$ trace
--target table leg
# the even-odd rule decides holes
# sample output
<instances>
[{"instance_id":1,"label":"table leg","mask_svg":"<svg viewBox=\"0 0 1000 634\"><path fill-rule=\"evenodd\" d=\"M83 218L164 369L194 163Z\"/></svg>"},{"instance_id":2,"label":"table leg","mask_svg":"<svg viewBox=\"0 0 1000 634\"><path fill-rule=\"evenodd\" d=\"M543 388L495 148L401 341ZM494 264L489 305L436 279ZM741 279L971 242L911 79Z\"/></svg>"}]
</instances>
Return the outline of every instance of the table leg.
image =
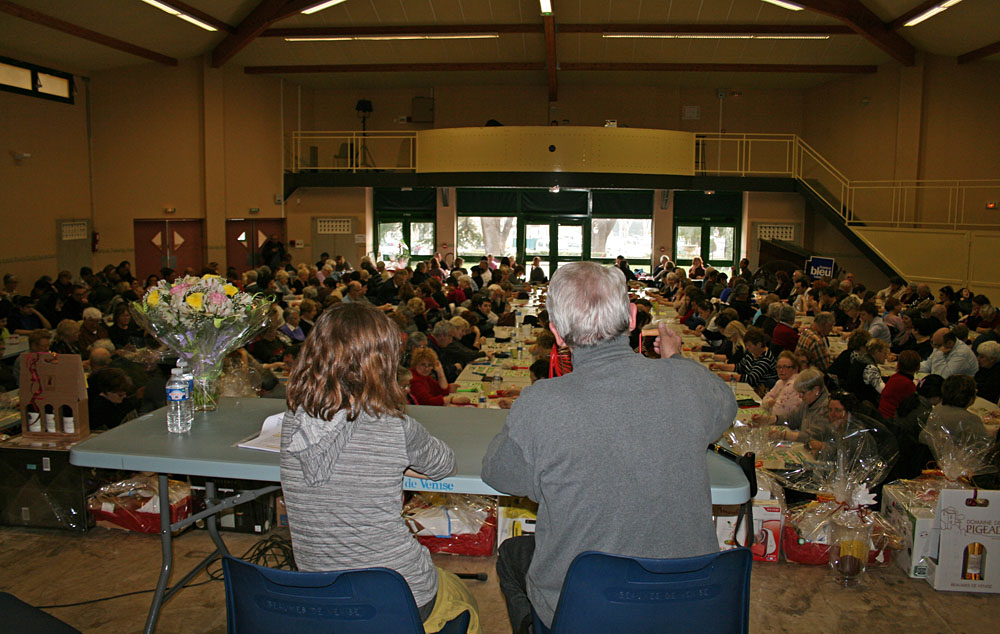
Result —
<instances>
[{"instance_id":1,"label":"table leg","mask_svg":"<svg viewBox=\"0 0 1000 634\"><path fill-rule=\"evenodd\" d=\"M230 554L218 531L217 520L217 515L213 514L205 518L207 530L213 542L216 546L220 554ZM216 497L216 487L214 481L209 480L205 482L206 505L209 506L217 504Z\"/></svg>"},{"instance_id":2,"label":"table leg","mask_svg":"<svg viewBox=\"0 0 1000 634\"><path fill-rule=\"evenodd\" d=\"M158 490L160 509L161 533L161 546L162 560L161 569L157 585L144 628L144 634L150 634L154 632L172 569L172 542L168 476L164 474L158 474Z\"/></svg>"}]
</instances>

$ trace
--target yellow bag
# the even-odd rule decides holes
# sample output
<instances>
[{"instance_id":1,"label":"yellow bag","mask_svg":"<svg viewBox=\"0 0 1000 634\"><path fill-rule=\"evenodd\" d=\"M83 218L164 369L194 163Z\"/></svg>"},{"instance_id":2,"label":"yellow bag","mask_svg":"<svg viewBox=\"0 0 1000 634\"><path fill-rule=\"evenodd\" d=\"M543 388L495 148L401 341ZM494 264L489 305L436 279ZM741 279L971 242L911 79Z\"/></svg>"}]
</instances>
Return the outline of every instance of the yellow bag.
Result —
<instances>
[{"instance_id":1,"label":"yellow bag","mask_svg":"<svg viewBox=\"0 0 1000 634\"><path fill-rule=\"evenodd\" d=\"M426 633L431 634L438 631L464 611L470 611L470 620L467 634L481 634L477 603L464 582L451 572L436 568L438 575L438 587L435 603L431 613L423 623Z\"/></svg>"}]
</instances>

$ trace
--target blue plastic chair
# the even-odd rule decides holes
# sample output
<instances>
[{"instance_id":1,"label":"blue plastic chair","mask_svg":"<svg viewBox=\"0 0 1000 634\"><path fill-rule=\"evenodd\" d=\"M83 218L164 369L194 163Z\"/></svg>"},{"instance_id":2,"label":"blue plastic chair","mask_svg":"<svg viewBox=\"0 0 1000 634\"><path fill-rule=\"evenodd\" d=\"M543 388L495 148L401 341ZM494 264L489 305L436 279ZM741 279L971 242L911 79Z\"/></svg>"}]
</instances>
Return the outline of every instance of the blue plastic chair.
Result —
<instances>
[{"instance_id":1,"label":"blue plastic chair","mask_svg":"<svg viewBox=\"0 0 1000 634\"><path fill-rule=\"evenodd\" d=\"M739 548L697 557L673 559L634 558L591 551L582 553L575 558L566 574L551 631L534 616L535 634L579 634L617 632L644 634L671 632L732 633L748 632L750 578L752 558L749 549Z\"/></svg>"},{"instance_id":2,"label":"blue plastic chair","mask_svg":"<svg viewBox=\"0 0 1000 634\"><path fill-rule=\"evenodd\" d=\"M341 634L383 634L389 632L401 634L425 634L410 588L401 575L387 568L378 568L325 572L299 572L261 567L227 555L223 559L228 629L229 634L271 634L278 632ZM439 631L449 634L465 634L471 615L466 611Z\"/></svg>"}]
</instances>

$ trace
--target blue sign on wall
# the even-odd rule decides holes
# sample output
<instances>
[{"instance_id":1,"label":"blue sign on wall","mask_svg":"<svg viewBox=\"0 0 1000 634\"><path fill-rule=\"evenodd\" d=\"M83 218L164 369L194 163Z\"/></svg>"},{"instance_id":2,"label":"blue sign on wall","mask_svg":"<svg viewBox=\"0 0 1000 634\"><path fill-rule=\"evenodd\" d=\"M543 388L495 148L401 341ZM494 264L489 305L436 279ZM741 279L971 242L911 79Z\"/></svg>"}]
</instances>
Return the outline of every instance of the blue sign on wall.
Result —
<instances>
[{"instance_id":1,"label":"blue sign on wall","mask_svg":"<svg viewBox=\"0 0 1000 634\"><path fill-rule=\"evenodd\" d=\"M835 262L834 258L820 257L813 256L806 262L807 274L814 278L833 277L834 273L834 266Z\"/></svg>"}]
</instances>

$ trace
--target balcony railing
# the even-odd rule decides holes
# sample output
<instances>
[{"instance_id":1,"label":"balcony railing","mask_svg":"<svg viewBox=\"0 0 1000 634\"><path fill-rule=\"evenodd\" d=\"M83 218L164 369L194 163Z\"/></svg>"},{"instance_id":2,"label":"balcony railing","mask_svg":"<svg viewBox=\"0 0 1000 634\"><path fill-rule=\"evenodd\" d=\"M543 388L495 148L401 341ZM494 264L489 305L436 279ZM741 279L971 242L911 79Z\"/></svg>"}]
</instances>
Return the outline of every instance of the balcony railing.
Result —
<instances>
[{"instance_id":1,"label":"balcony railing","mask_svg":"<svg viewBox=\"0 0 1000 634\"><path fill-rule=\"evenodd\" d=\"M397 171L412 172L416 170L416 132L354 131L293 131L287 151L286 163L292 172L348 172Z\"/></svg>"},{"instance_id":2,"label":"balcony railing","mask_svg":"<svg viewBox=\"0 0 1000 634\"><path fill-rule=\"evenodd\" d=\"M742 134L696 133L695 174L752 177L794 177L837 212L848 225L940 229L1000 229L1000 210L987 208L987 201L1000 201L1000 179L968 180L852 181L799 137L791 134ZM322 172L417 171L416 152L417 134L413 132L359 131L295 131L287 146L286 164L292 172Z\"/></svg>"}]
</instances>

